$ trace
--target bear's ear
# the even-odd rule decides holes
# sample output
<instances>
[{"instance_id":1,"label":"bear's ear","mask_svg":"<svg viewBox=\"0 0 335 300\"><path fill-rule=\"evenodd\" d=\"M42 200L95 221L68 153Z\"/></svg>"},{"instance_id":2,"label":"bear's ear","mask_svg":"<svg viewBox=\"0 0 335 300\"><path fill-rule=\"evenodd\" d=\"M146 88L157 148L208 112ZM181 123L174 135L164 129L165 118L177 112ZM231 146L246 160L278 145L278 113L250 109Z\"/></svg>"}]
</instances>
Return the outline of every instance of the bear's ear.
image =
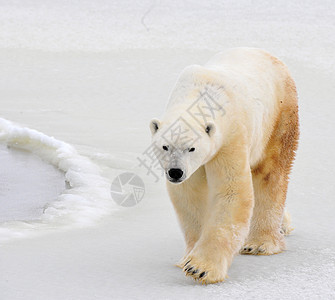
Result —
<instances>
[{"instance_id":1,"label":"bear's ear","mask_svg":"<svg viewBox=\"0 0 335 300\"><path fill-rule=\"evenodd\" d=\"M211 137L213 136L216 130L215 124L210 122L206 124L205 129L206 133Z\"/></svg>"},{"instance_id":2,"label":"bear's ear","mask_svg":"<svg viewBox=\"0 0 335 300\"><path fill-rule=\"evenodd\" d=\"M153 136L158 130L160 126L160 121L157 119L152 119L150 123L150 129Z\"/></svg>"}]
</instances>

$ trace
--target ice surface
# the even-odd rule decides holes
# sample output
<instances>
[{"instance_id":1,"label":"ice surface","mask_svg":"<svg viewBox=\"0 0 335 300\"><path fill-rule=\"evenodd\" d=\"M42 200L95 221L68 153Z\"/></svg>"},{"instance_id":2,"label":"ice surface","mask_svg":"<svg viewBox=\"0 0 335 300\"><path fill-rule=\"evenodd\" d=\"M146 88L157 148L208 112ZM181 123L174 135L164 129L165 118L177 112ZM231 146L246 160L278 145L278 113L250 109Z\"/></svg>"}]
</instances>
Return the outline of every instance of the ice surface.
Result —
<instances>
[{"instance_id":1,"label":"ice surface","mask_svg":"<svg viewBox=\"0 0 335 300\"><path fill-rule=\"evenodd\" d=\"M0 1L0 74L1 116L42 132L74 146L81 155L88 157L101 168L102 174L110 183L120 172L131 171L141 176L146 186L146 197L135 207L117 211L101 219L89 228L61 231L33 238L8 241L0 247L0 299L187 299L197 297L211 299L335 299L335 254L334 187L335 170L334 103L335 22L334 4L332 0L312 1L169 1L46 1L30 0L24 1ZM252 46L264 48L283 59L289 67L297 83L300 98L301 140L289 187L288 206L295 229L288 239L288 250L281 254L268 257L237 256L229 272L229 278L225 283L209 286L200 286L185 278L180 270L172 265L183 255L183 239L162 180L156 183L153 177L147 176L136 160L150 143L149 120L162 114L169 94L180 71L187 65L204 63L214 53L235 46Z\"/></svg>"},{"instance_id":2,"label":"ice surface","mask_svg":"<svg viewBox=\"0 0 335 300\"><path fill-rule=\"evenodd\" d=\"M4 218L0 218L0 241L17 236L25 236L39 233L42 229L61 228L65 226L71 226L88 224L112 210L113 204L110 193L110 184L107 179L101 176L99 168L87 158L79 155L73 147L63 142L34 130L14 124L7 120L0 118L0 140L2 149L6 147L12 147L27 150L35 154L64 172L63 190L57 189L59 193L51 195L52 188L45 186L33 186L34 178L41 178L47 166L41 167L41 159L38 166L35 158L35 169L33 164L29 164L29 155L22 159L17 153L15 163L10 155L12 162L2 158L3 175L4 185L9 180L8 175L12 174L12 180L7 184L17 185L16 196L5 195L2 207ZM22 201L25 201L25 206L30 205L30 213L23 218L17 216L22 209ZM20 169L16 169L17 176L13 175L15 165L21 160L27 170L20 174ZM41 206L41 200L34 198L34 193L49 198L38 210L35 205ZM58 184L59 179L49 177L51 187ZM36 173L30 177L29 172ZM19 186L25 183L23 189ZM68 187L64 187L66 180ZM11 215L11 210L16 212ZM53 202L51 197L56 198ZM21 201L16 201L20 197Z\"/></svg>"},{"instance_id":3,"label":"ice surface","mask_svg":"<svg viewBox=\"0 0 335 300\"><path fill-rule=\"evenodd\" d=\"M0 222L19 220L33 220L41 217L45 208L62 193L65 188L65 181L64 174L53 166L42 161L40 157L29 152L17 149L0 144L0 161L1 165L0 174L1 185L0 196Z\"/></svg>"}]
</instances>

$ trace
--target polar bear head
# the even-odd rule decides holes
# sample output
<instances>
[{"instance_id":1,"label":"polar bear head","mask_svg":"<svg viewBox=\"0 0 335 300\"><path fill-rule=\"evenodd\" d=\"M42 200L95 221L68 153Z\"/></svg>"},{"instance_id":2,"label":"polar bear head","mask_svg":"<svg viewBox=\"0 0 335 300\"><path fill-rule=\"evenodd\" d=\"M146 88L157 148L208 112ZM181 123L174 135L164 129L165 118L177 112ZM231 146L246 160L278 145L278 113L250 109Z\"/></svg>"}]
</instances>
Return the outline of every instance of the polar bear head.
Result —
<instances>
[{"instance_id":1,"label":"polar bear head","mask_svg":"<svg viewBox=\"0 0 335 300\"><path fill-rule=\"evenodd\" d=\"M154 118L150 123L150 127L152 134L152 142L154 153L165 173L167 179L173 183L181 183L187 179L201 166L208 162L215 150L214 135L216 131L215 123L209 122L205 124L198 124L198 123L183 117L179 117L178 119L171 121L160 121Z\"/></svg>"}]
</instances>

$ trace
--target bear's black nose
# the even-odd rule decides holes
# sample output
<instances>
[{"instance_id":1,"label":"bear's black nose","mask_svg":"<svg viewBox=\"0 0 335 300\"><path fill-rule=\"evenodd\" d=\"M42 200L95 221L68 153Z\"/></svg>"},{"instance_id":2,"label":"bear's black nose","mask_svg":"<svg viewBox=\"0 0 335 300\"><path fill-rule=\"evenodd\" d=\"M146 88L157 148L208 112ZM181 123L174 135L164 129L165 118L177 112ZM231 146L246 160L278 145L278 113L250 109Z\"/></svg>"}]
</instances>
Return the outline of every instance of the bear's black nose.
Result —
<instances>
[{"instance_id":1,"label":"bear's black nose","mask_svg":"<svg viewBox=\"0 0 335 300\"><path fill-rule=\"evenodd\" d=\"M176 180L180 179L183 175L183 171L181 169L177 169L173 168L169 170L168 173L171 178Z\"/></svg>"}]
</instances>

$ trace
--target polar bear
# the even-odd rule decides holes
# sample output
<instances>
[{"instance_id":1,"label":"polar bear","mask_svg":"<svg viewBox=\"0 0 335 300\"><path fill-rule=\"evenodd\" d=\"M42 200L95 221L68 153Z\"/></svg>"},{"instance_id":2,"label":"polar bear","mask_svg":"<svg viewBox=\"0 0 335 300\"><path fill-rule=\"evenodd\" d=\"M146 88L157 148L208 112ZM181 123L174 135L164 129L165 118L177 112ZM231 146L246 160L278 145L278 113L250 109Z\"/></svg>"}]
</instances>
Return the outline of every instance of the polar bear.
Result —
<instances>
[{"instance_id":1,"label":"polar bear","mask_svg":"<svg viewBox=\"0 0 335 300\"><path fill-rule=\"evenodd\" d=\"M223 281L227 276L227 271L236 253L260 255L269 255L279 253L285 249L284 235L290 232L288 215L284 214L284 209L289 176L297 147L299 134L298 106L296 88L286 66L279 60L263 50L250 48L237 48L216 55L203 66L195 65L188 67L182 72L172 93L162 120L153 119L150 124L155 153L166 175L168 192L180 223L186 243L186 254L179 264L187 276L204 283L214 283Z\"/></svg>"}]
</instances>

